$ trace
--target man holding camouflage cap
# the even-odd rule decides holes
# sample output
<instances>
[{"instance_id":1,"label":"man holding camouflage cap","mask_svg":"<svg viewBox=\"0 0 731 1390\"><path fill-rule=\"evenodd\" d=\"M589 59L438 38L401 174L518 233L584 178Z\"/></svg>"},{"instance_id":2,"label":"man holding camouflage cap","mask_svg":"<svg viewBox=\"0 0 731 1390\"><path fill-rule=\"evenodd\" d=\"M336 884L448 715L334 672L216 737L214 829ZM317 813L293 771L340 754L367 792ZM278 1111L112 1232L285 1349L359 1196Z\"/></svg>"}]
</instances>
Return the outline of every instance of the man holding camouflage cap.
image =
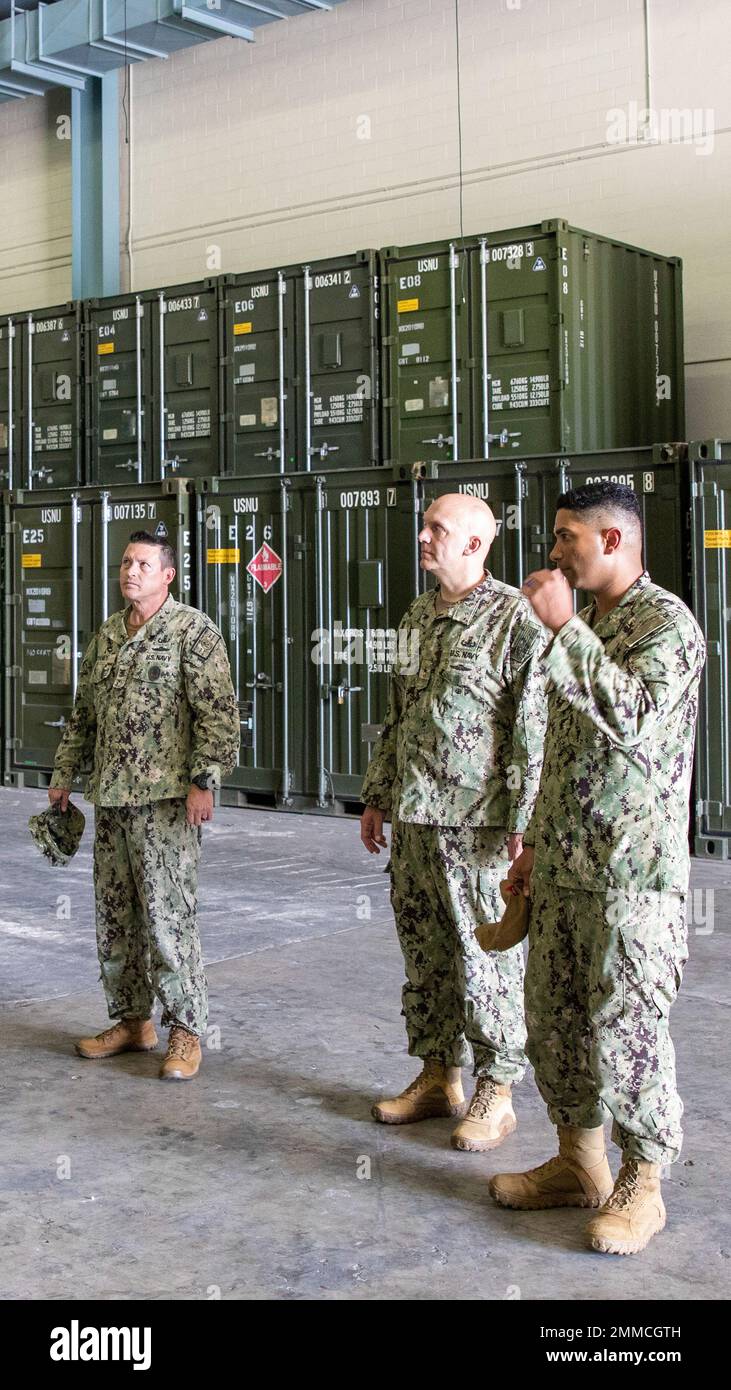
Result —
<instances>
[{"instance_id":1,"label":"man holding camouflage cap","mask_svg":"<svg viewBox=\"0 0 731 1390\"><path fill-rule=\"evenodd\" d=\"M239 743L239 715L222 634L205 615L173 598L168 589L175 576L175 555L165 535L138 532L131 536L120 566L120 587L128 606L105 621L92 640L82 662L73 710L56 755L49 799L65 810L74 778L91 763L93 769L85 792L96 808L94 874L99 961L110 1017L119 1021L99 1035L78 1041L77 1051L86 1058L106 1058L125 1051L151 1051L158 1043L151 1015L156 996L163 1004L162 1026L170 1026L168 1050L159 1075L164 1079L185 1080L197 1073L201 1059L200 1039L207 1023L207 991L196 919L197 877L202 823L213 819L213 792L236 763Z\"/></svg>"},{"instance_id":2,"label":"man holding camouflage cap","mask_svg":"<svg viewBox=\"0 0 731 1390\"><path fill-rule=\"evenodd\" d=\"M549 714L541 784L524 851L508 875L530 895L530 944L526 981L527 1052L559 1138L559 1154L530 1172L496 1174L489 1187L498 1204L523 1209L571 1206L601 1208L586 1227L589 1246L603 1253L630 1254L642 1250L666 1222L660 1187L661 1167L678 1159L682 1141L680 1101L668 1018L687 956L685 906L689 874L688 814L698 690L705 644L695 619L680 598L654 583L643 567L641 514L635 492L623 485L598 482L559 497L552 558L559 568L530 575L523 587L538 617L555 634L543 660L548 682ZM613 1118L612 1137L622 1151L622 1166L614 1185L606 1156L603 1123L607 1110ZM574 616L571 588L589 591L594 600Z\"/></svg>"},{"instance_id":3,"label":"man holding camouflage cap","mask_svg":"<svg viewBox=\"0 0 731 1390\"><path fill-rule=\"evenodd\" d=\"M463 1116L465 1108L460 1069L472 1061L477 1081L469 1112L451 1135L454 1148L480 1151L496 1147L516 1125L510 1088L524 1073L523 956L520 944L503 953L484 953L474 939L476 925L503 916L498 883L517 854L537 790L542 754L545 701L538 659L547 637L523 595L485 572L485 563L497 530L493 515L486 503L467 495L444 494L429 506L420 535L422 569L435 576L439 585L414 600L402 621L397 649L416 648L414 661L395 663L387 716L360 794L365 806L360 836L371 854L385 844L383 817L392 816L391 897L407 975L402 997L410 1054L424 1060L423 1072L401 1095L374 1105L373 1116L383 1123L404 1124L435 1116Z\"/></svg>"}]
</instances>

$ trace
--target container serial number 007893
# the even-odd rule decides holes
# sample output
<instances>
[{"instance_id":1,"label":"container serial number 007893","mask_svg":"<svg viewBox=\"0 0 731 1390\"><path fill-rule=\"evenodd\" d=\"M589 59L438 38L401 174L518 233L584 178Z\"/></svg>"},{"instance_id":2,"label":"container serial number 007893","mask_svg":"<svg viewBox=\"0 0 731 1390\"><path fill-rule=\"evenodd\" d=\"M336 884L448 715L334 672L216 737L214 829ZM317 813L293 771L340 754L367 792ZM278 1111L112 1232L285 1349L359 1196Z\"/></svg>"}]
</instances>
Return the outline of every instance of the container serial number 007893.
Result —
<instances>
[{"instance_id":1,"label":"container serial number 007893","mask_svg":"<svg viewBox=\"0 0 731 1390\"><path fill-rule=\"evenodd\" d=\"M340 495L340 504L342 509L350 509L356 507L368 507L381 505L381 494L379 489L343 490Z\"/></svg>"}]
</instances>

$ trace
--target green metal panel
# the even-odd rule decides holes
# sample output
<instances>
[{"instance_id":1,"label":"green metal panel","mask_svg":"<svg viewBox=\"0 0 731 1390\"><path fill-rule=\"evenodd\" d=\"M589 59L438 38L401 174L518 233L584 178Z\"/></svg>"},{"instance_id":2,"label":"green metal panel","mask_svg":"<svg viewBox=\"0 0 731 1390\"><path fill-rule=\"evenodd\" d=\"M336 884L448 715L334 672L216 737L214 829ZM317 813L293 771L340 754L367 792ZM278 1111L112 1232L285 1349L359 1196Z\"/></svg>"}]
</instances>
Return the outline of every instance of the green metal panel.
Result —
<instances>
[{"instance_id":1,"label":"green metal panel","mask_svg":"<svg viewBox=\"0 0 731 1390\"><path fill-rule=\"evenodd\" d=\"M84 305L86 434L86 477L89 482L118 486L128 481L150 482L154 475L153 452L154 417L152 403L152 321L158 305L141 295L129 294L87 301Z\"/></svg>"},{"instance_id":2,"label":"green metal panel","mask_svg":"<svg viewBox=\"0 0 731 1390\"><path fill-rule=\"evenodd\" d=\"M320 468L358 468L379 463L378 257L374 251L365 251L302 265L232 275L222 279L223 355L226 439L226 473L243 476Z\"/></svg>"},{"instance_id":3,"label":"green metal panel","mask_svg":"<svg viewBox=\"0 0 731 1390\"><path fill-rule=\"evenodd\" d=\"M383 436L384 462L410 463L429 457L447 460L474 455L470 326L470 243L435 242L420 246L386 248L381 252Z\"/></svg>"},{"instance_id":4,"label":"green metal panel","mask_svg":"<svg viewBox=\"0 0 731 1390\"><path fill-rule=\"evenodd\" d=\"M294 285L286 272L273 270L225 277L221 283L222 352L226 474L250 476L278 473L296 468L295 305Z\"/></svg>"},{"instance_id":5,"label":"green metal panel","mask_svg":"<svg viewBox=\"0 0 731 1390\"><path fill-rule=\"evenodd\" d=\"M83 396L81 352L80 306L74 302L16 316L15 364L20 382L20 407L14 432L16 456L19 466L14 472L14 485L38 491L78 485L82 475L82 444L81 419Z\"/></svg>"},{"instance_id":6,"label":"green metal panel","mask_svg":"<svg viewBox=\"0 0 731 1390\"><path fill-rule=\"evenodd\" d=\"M19 319L15 316L0 317L0 486L9 490L23 481L21 458L23 432L21 397L22 364Z\"/></svg>"},{"instance_id":7,"label":"green metal panel","mask_svg":"<svg viewBox=\"0 0 731 1390\"><path fill-rule=\"evenodd\" d=\"M75 486L82 476L82 451L81 416L83 397L81 366L81 346L80 307L77 302L23 316L21 333L24 361L23 381L24 393L24 438L23 471L25 484L33 489Z\"/></svg>"},{"instance_id":8,"label":"green metal panel","mask_svg":"<svg viewBox=\"0 0 731 1390\"><path fill-rule=\"evenodd\" d=\"M301 496L292 490L288 478L259 477L248 479L211 478L197 486L199 605L221 628L227 644L240 712L242 738L239 765L226 781L223 799L232 804L299 807L304 790L304 765L308 715L306 682L303 671L309 631L307 624L308 583ZM259 554L279 577L263 586L249 568Z\"/></svg>"},{"instance_id":9,"label":"green metal panel","mask_svg":"<svg viewBox=\"0 0 731 1390\"><path fill-rule=\"evenodd\" d=\"M384 448L391 460L406 464L425 458L495 457L567 449L602 450L651 444L659 439L683 439L682 263L554 221L476 236L450 246L460 268L449 280L450 245L439 243L382 251L384 302ZM439 382L451 379L459 409L434 411ZM419 429L428 419L435 422L435 430Z\"/></svg>"},{"instance_id":10,"label":"green metal panel","mask_svg":"<svg viewBox=\"0 0 731 1390\"><path fill-rule=\"evenodd\" d=\"M155 476L163 478L170 476L202 478L222 471L223 441L220 399L220 353L217 279L208 280L146 292L142 299L149 305L152 319L153 367L152 432Z\"/></svg>"},{"instance_id":11,"label":"green metal panel","mask_svg":"<svg viewBox=\"0 0 731 1390\"><path fill-rule=\"evenodd\" d=\"M97 488L61 490L40 495L23 489L5 495L6 541L5 593L6 611L5 656L6 703L5 754L6 782L15 785L47 785L58 741L73 704L74 676L89 640L104 617L123 606L118 586L119 561L131 532L165 523L178 557L178 575L172 591L184 602L193 594L190 499L185 483L175 479L163 485L136 485L104 491Z\"/></svg>"},{"instance_id":12,"label":"green metal panel","mask_svg":"<svg viewBox=\"0 0 731 1390\"><path fill-rule=\"evenodd\" d=\"M419 591L418 552L418 499L416 482L395 480L388 469L343 473L333 471L295 482L302 491L307 561L310 575L308 586L310 642L302 663L311 693L307 703L312 713L307 739L308 769L307 791L319 809L337 810L345 803L357 803L373 740L385 715L396 630L406 608Z\"/></svg>"},{"instance_id":13,"label":"green metal panel","mask_svg":"<svg viewBox=\"0 0 731 1390\"><path fill-rule=\"evenodd\" d=\"M731 860L731 442L708 440L690 444L692 567L692 605L707 641L707 660L701 683L695 768L695 853L720 860Z\"/></svg>"}]
</instances>

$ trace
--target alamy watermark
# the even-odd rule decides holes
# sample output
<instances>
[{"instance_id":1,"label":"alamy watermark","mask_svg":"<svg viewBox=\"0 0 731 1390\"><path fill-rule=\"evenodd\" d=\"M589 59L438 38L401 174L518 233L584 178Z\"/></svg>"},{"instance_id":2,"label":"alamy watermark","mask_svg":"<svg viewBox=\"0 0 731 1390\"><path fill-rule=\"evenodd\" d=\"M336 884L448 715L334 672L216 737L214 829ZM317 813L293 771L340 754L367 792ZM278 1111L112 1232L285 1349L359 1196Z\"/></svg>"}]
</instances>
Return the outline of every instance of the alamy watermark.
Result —
<instances>
[{"instance_id":1,"label":"alamy watermark","mask_svg":"<svg viewBox=\"0 0 731 1390\"><path fill-rule=\"evenodd\" d=\"M711 108L657 108L641 107L637 101L630 101L625 108L616 107L607 110L607 143L612 144L690 144L695 146L699 155L708 156L713 152L715 139L715 111Z\"/></svg>"}]
</instances>

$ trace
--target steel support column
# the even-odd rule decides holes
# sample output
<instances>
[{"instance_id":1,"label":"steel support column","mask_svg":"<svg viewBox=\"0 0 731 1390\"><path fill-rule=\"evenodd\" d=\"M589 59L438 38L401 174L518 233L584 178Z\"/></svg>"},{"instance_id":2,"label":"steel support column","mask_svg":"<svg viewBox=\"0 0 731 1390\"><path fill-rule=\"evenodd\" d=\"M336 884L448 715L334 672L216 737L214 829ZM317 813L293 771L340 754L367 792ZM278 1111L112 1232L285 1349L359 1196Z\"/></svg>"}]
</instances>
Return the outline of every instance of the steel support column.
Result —
<instances>
[{"instance_id":1,"label":"steel support column","mask_svg":"<svg viewBox=\"0 0 731 1390\"><path fill-rule=\"evenodd\" d=\"M114 69L102 77L87 77L85 90L72 90L71 95L72 192L72 299L109 296L120 292L120 213L119 182L120 178L118 72Z\"/></svg>"}]
</instances>

